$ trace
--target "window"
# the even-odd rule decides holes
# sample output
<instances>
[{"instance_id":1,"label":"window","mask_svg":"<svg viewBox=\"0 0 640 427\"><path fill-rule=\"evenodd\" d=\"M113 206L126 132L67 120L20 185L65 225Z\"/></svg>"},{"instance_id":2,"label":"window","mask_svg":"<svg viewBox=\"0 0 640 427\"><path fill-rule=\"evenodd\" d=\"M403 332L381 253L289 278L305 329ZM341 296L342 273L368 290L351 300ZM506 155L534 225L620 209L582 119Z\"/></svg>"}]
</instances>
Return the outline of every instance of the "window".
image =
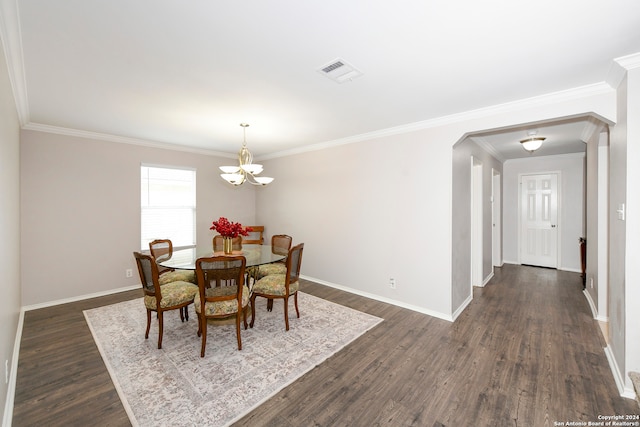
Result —
<instances>
[{"instance_id":1,"label":"window","mask_svg":"<svg viewBox=\"0 0 640 427\"><path fill-rule=\"evenodd\" d=\"M185 169L143 166L141 168L141 250L149 249L148 243L156 239L170 239L174 247L195 247L196 187L196 171L191 169Z\"/></svg>"}]
</instances>

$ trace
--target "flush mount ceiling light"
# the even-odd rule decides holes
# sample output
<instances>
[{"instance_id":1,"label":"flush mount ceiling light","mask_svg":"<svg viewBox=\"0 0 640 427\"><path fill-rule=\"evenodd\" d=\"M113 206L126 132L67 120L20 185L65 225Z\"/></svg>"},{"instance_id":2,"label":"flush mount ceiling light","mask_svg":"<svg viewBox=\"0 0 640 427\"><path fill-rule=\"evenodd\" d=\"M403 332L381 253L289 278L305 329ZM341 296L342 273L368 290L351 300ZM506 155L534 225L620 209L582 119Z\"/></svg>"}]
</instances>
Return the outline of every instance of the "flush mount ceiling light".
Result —
<instances>
[{"instance_id":1,"label":"flush mount ceiling light","mask_svg":"<svg viewBox=\"0 0 640 427\"><path fill-rule=\"evenodd\" d=\"M531 153L535 151L540 148L543 142L547 138L543 137L537 137L537 131L532 131L528 133L529 137L520 141L520 142L525 150Z\"/></svg>"},{"instance_id":2,"label":"flush mount ceiling light","mask_svg":"<svg viewBox=\"0 0 640 427\"><path fill-rule=\"evenodd\" d=\"M246 146L246 128L250 125L242 122L240 125L243 129L243 144L241 149L238 154L239 166L221 166L220 169L223 173L219 175L226 181L235 186L242 185L245 181L253 185L266 185L272 182L275 178L267 177L261 177L255 176L263 172L263 166L259 164L252 164L252 155Z\"/></svg>"}]
</instances>

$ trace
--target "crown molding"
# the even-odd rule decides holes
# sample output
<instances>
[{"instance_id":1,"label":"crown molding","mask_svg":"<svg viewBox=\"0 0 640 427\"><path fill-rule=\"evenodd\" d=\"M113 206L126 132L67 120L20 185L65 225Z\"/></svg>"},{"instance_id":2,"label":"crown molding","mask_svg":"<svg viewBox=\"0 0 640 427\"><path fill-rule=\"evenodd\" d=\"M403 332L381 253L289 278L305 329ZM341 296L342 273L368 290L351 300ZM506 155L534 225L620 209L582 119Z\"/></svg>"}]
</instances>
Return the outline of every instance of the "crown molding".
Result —
<instances>
[{"instance_id":1,"label":"crown molding","mask_svg":"<svg viewBox=\"0 0 640 427\"><path fill-rule=\"evenodd\" d=\"M640 53L636 53L629 55L625 56L614 59L614 62L618 64L626 70L632 70L630 69L640 68Z\"/></svg>"},{"instance_id":2,"label":"crown molding","mask_svg":"<svg viewBox=\"0 0 640 427\"><path fill-rule=\"evenodd\" d=\"M502 113L561 102L610 92L612 88L605 82L594 84L502 104L498 105L442 117L408 124L339 139L277 152L260 156L256 156L255 160L259 161L295 155L368 140L407 133L461 122L490 116ZM164 143L67 128L28 122L22 129L39 131L107 141L121 143L222 157L227 158L236 158L236 154L232 154L174 144Z\"/></svg>"},{"instance_id":3,"label":"crown molding","mask_svg":"<svg viewBox=\"0 0 640 427\"><path fill-rule=\"evenodd\" d=\"M237 158L237 154L224 153L212 150L203 149L180 145L119 136L108 134L80 130L35 123L28 123L21 128L27 130L37 131L63 135L105 141L155 148L199 154L233 159Z\"/></svg>"},{"instance_id":4,"label":"crown molding","mask_svg":"<svg viewBox=\"0 0 640 427\"><path fill-rule=\"evenodd\" d=\"M640 53L637 53L613 59L612 63L606 79L607 83L613 88L617 88L620 84L628 71L633 69L640 68Z\"/></svg>"},{"instance_id":5,"label":"crown molding","mask_svg":"<svg viewBox=\"0 0 640 427\"><path fill-rule=\"evenodd\" d=\"M597 131L599 134L604 126L603 122L598 120L592 116L588 116L587 123L583 129L580 138L582 142L587 143Z\"/></svg>"},{"instance_id":6,"label":"crown molding","mask_svg":"<svg viewBox=\"0 0 640 427\"><path fill-rule=\"evenodd\" d=\"M544 156L526 157L515 158L511 159L507 159L504 163L511 162L522 162L537 161L546 159L551 158L585 158L587 153L579 152L577 153L573 153L553 154Z\"/></svg>"},{"instance_id":7,"label":"crown molding","mask_svg":"<svg viewBox=\"0 0 640 427\"><path fill-rule=\"evenodd\" d=\"M477 144L484 150L492 156L499 161L504 163L505 159L491 144L487 142L487 141L484 137L474 136L469 138Z\"/></svg>"},{"instance_id":8,"label":"crown molding","mask_svg":"<svg viewBox=\"0 0 640 427\"><path fill-rule=\"evenodd\" d=\"M507 112L548 105L560 102L612 92L612 87L605 82L602 82L538 96L455 114L380 130L344 138L277 152L259 157L259 160L265 160L320 150L332 147L411 132L448 125L491 116Z\"/></svg>"}]
</instances>

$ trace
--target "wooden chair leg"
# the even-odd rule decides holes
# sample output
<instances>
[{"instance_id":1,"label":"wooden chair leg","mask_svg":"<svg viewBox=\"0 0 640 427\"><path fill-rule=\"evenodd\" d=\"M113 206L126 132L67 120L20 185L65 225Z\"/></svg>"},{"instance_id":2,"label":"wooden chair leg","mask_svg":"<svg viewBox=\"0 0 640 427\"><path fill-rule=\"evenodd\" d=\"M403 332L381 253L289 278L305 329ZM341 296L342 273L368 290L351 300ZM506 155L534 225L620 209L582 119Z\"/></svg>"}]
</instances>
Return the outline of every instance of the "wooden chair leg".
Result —
<instances>
[{"instance_id":1,"label":"wooden chair leg","mask_svg":"<svg viewBox=\"0 0 640 427\"><path fill-rule=\"evenodd\" d=\"M255 304L256 294L252 294L250 302L251 302L251 310L252 316L251 321L249 326L252 328L253 328L255 319L256 312L255 308Z\"/></svg>"},{"instance_id":2,"label":"wooden chair leg","mask_svg":"<svg viewBox=\"0 0 640 427\"><path fill-rule=\"evenodd\" d=\"M297 291L294 295L294 301L297 317L298 319L300 316L298 306L298 295Z\"/></svg>"},{"instance_id":3,"label":"wooden chair leg","mask_svg":"<svg viewBox=\"0 0 640 427\"><path fill-rule=\"evenodd\" d=\"M249 306L245 306L247 307L244 307L242 311L243 311L244 329L247 330L248 326L247 317L247 313L249 309Z\"/></svg>"},{"instance_id":4,"label":"wooden chair leg","mask_svg":"<svg viewBox=\"0 0 640 427\"><path fill-rule=\"evenodd\" d=\"M290 330L289 329L288 312L288 297L285 297L284 300L284 312L286 331Z\"/></svg>"},{"instance_id":5,"label":"wooden chair leg","mask_svg":"<svg viewBox=\"0 0 640 427\"><path fill-rule=\"evenodd\" d=\"M183 312L184 307L180 307L179 309L180 319L181 317L181 322L184 322L184 310Z\"/></svg>"},{"instance_id":6,"label":"wooden chair leg","mask_svg":"<svg viewBox=\"0 0 640 427\"><path fill-rule=\"evenodd\" d=\"M145 335L145 339L148 339L150 329L151 321L151 310L147 309L147 325Z\"/></svg>"},{"instance_id":7,"label":"wooden chair leg","mask_svg":"<svg viewBox=\"0 0 640 427\"><path fill-rule=\"evenodd\" d=\"M271 312L273 309L273 299L271 298L269 298L267 302L267 311Z\"/></svg>"},{"instance_id":8,"label":"wooden chair leg","mask_svg":"<svg viewBox=\"0 0 640 427\"><path fill-rule=\"evenodd\" d=\"M241 350L242 348L241 335L240 327L241 313L239 312L237 313L236 314L236 330L238 346L238 350Z\"/></svg>"},{"instance_id":9,"label":"wooden chair leg","mask_svg":"<svg viewBox=\"0 0 640 427\"><path fill-rule=\"evenodd\" d=\"M163 312L159 310L158 315L159 332L158 345L158 349L160 349L162 348L163 328Z\"/></svg>"},{"instance_id":10,"label":"wooden chair leg","mask_svg":"<svg viewBox=\"0 0 640 427\"><path fill-rule=\"evenodd\" d=\"M207 321L206 317L203 316L202 322L202 331L201 352L201 357L204 357L205 353L206 346L207 330Z\"/></svg>"}]
</instances>

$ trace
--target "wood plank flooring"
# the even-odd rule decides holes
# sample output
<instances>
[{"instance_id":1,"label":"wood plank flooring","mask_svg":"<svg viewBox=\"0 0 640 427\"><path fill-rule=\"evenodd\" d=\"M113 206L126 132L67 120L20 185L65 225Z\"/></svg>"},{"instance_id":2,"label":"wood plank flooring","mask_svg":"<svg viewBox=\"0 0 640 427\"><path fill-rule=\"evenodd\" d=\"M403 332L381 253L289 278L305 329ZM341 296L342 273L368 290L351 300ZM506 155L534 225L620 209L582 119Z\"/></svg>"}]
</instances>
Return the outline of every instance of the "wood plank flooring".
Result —
<instances>
[{"instance_id":1,"label":"wood plank flooring","mask_svg":"<svg viewBox=\"0 0 640 427\"><path fill-rule=\"evenodd\" d=\"M598 415L640 414L640 409L635 401L620 397L603 351L605 343L582 292L582 283L579 274L531 267L504 265L487 286L474 290L474 300L453 323L306 281L300 285L302 291L384 318L383 322L241 419L235 426L557 426L561 423L598 421ZM139 290L116 295L26 312L18 371L13 426L126 426L130 424L85 322L82 310L139 297ZM276 303L274 310L283 308Z\"/></svg>"}]
</instances>

